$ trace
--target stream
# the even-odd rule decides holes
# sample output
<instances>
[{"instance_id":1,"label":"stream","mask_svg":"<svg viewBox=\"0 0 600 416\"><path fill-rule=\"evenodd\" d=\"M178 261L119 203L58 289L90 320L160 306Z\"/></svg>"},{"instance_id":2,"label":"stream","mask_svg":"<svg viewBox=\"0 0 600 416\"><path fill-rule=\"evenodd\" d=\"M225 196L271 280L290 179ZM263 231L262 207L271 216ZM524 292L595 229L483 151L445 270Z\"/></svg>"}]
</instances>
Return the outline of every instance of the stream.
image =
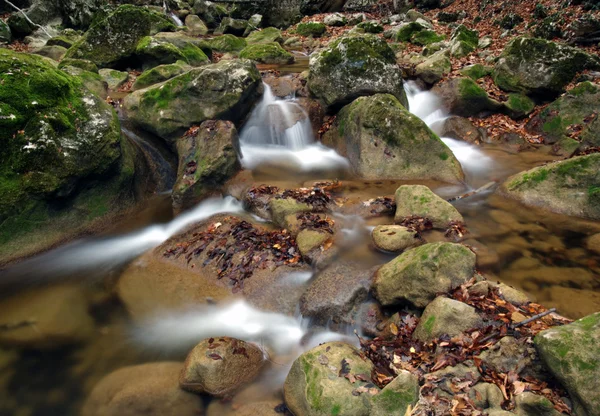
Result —
<instances>
[{"instance_id":1,"label":"stream","mask_svg":"<svg viewBox=\"0 0 600 416\"><path fill-rule=\"evenodd\" d=\"M167 192L153 196L145 210L129 220L107 228L102 236L75 241L22 262L3 272L0 281L1 292L11 295L19 291L75 284L84 288L99 333L81 347L47 351L0 351L0 415L76 415L81 404L95 383L108 373L123 366L156 360L183 360L190 348L203 338L225 335L259 343L269 355L270 366L260 379L240 393L235 400L250 401L279 398L278 393L292 361L304 351L325 341L343 339L356 344L355 329L360 333L360 322L349 328L318 327L300 315L290 316L259 310L240 300L203 306L195 309L164 311L136 325L130 321L123 306L106 293L105 288L118 279L124 267L143 253L159 245L191 224L219 213L228 213L253 217L233 195L206 199L193 208L175 217L170 210L170 197ZM527 292L534 300L571 318L578 318L600 309L600 258L585 248L584 238L600 231L600 224L536 211L499 197L492 188L453 203L464 217L469 231L462 242L474 248L478 255L478 269L489 278L507 283ZM266 84L264 96L240 132L243 176L256 184L264 183L288 188L304 186L317 179L342 179L342 195L352 200L365 200L394 193L399 185L416 182L384 180L376 181L356 180L348 171L348 161L333 150L321 145L314 137L309 119L294 97L278 99ZM442 138L463 166L466 176L464 186L421 181L445 199L460 195L494 181L500 183L513 174L556 159L546 147L516 153L498 144L488 143L477 146L456 139ZM385 263L395 256L377 251L370 245L370 231L375 225L393 223L393 218L384 216L364 221L358 217L338 214L336 218L343 226L340 238L347 256L371 266ZM420 90L414 82L405 85L411 111L438 134L447 116L435 94ZM306 287L314 276L309 271L288 275L283 283L292 287ZM429 242L444 240L442 232L430 231L426 237ZM209 405L216 409L224 405L215 401ZM156 150L143 144L151 153ZM131 137L135 132L124 131Z\"/></svg>"}]
</instances>

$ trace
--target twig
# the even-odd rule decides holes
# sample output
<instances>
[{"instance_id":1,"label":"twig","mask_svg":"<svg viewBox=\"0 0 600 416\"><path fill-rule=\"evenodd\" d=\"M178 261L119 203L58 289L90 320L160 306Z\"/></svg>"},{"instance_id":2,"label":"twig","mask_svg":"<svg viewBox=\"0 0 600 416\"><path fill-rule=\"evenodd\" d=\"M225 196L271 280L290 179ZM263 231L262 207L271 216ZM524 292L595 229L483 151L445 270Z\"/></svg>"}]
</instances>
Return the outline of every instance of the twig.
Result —
<instances>
[{"instance_id":1,"label":"twig","mask_svg":"<svg viewBox=\"0 0 600 416\"><path fill-rule=\"evenodd\" d=\"M4 0L5 2L22 14L27 21L34 26L39 28L50 38L52 38L52 35L42 26L33 22L27 15L24 11L12 3L8 0Z\"/></svg>"},{"instance_id":2,"label":"twig","mask_svg":"<svg viewBox=\"0 0 600 416\"><path fill-rule=\"evenodd\" d=\"M458 196L447 199L448 202L451 202L469 197L479 193L490 188L496 184L496 182L492 181L475 190L466 193Z\"/></svg>"},{"instance_id":3,"label":"twig","mask_svg":"<svg viewBox=\"0 0 600 416\"><path fill-rule=\"evenodd\" d=\"M551 309L533 316L520 322L513 325L511 325L513 330L514 329L527 324L550 314L556 312L556 308L551 308Z\"/></svg>"}]
</instances>

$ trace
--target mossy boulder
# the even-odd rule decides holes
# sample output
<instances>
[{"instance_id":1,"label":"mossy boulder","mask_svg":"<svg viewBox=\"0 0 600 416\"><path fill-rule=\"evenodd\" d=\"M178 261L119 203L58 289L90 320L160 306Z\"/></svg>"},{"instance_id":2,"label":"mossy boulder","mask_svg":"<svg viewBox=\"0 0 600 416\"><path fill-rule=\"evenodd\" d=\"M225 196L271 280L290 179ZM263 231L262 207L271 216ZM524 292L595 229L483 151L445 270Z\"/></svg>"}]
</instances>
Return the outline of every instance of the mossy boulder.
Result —
<instances>
[{"instance_id":1,"label":"mossy boulder","mask_svg":"<svg viewBox=\"0 0 600 416\"><path fill-rule=\"evenodd\" d=\"M481 64L473 64L475 65L470 65L463 68L460 71L461 74L472 79L472 80L476 81L486 76L491 75L493 68L485 66Z\"/></svg>"},{"instance_id":2,"label":"mossy boulder","mask_svg":"<svg viewBox=\"0 0 600 416\"><path fill-rule=\"evenodd\" d=\"M466 247L460 244L450 243L432 243L408 250L380 268L376 273L372 289L374 296L384 307L399 304L408 304L418 308L425 308L438 294L446 293L471 279L474 273L476 257L474 253Z\"/></svg>"},{"instance_id":3,"label":"mossy boulder","mask_svg":"<svg viewBox=\"0 0 600 416\"><path fill-rule=\"evenodd\" d=\"M257 44L250 44L240 52L239 56L242 58L249 59L256 62L266 64L289 64L294 62L294 56L290 53L281 47L280 43L272 42L271 43Z\"/></svg>"},{"instance_id":4,"label":"mossy boulder","mask_svg":"<svg viewBox=\"0 0 600 416\"><path fill-rule=\"evenodd\" d=\"M79 79L86 88L97 96L104 99L107 95L107 89L108 87L106 81L97 73L84 70L77 67L66 66L61 69L68 74Z\"/></svg>"},{"instance_id":5,"label":"mossy boulder","mask_svg":"<svg viewBox=\"0 0 600 416\"><path fill-rule=\"evenodd\" d=\"M54 45L50 46L44 46L34 51L35 54L46 57L58 62L63 58L67 51L67 48L61 46Z\"/></svg>"},{"instance_id":6,"label":"mossy boulder","mask_svg":"<svg viewBox=\"0 0 600 416\"><path fill-rule=\"evenodd\" d=\"M0 135L2 142L0 152L0 262L7 257L19 255L35 246L39 248L53 242L65 233L65 227L71 231L125 203L128 199L133 172L132 161L128 146L121 138L119 122L112 108L87 90L79 79L53 67L42 57L0 49ZM69 221L78 221L76 227Z\"/></svg>"},{"instance_id":7,"label":"mossy boulder","mask_svg":"<svg viewBox=\"0 0 600 416\"><path fill-rule=\"evenodd\" d=\"M302 229L296 237L296 241L299 250L302 255L308 258L311 251L318 248L322 246L322 244L331 239L332 236L328 232L311 229Z\"/></svg>"},{"instance_id":8,"label":"mossy boulder","mask_svg":"<svg viewBox=\"0 0 600 416\"><path fill-rule=\"evenodd\" d=\"M116 90L124 84L126 83L129 77L129 73L125 71L120 71L104 68L99 71L99 74L102 78L107 84L110 90Z\"/></svg>"},{"instance_id":9,"label":"mossy boulder","mask_svg":"<svg viewBox=\"0 0 600 416\"><path fill-rule=\"evenodd\" d=\"M98 68L96 64L89 60L77 59L65 58L61 60L58 66L59 70L67 66L71 66L74 67L79 68L86 71L97 73L99 72Z\"/></svg>"},{"instance_id":10,"label":"mossy boulder","mask_svg":"<svg viewBox=\"0 0 600 416\"><path fill-rule=\"evenodd\" d=\"M449 335L451 338L457 336L467 330L481 326L483 322L481 318L473 307L459 301L440 296L427 305L413 334L413 338L423 342L430 342L437 339L443 335Z\"/></svg>"},{"instance_id":11,"label":"mossy boulder","mask_svg":"<svg viewBox=\"0 0 600 416\"><path fill-rule=\"evenodd\" d=\"M7 43L11 42L12 38L12 34L9 26L5 22L0 20L0 43Z\"/></svg>"},{"instance_id":12,"label":"mossy boulder","mask_svg":"<svg viewBox=\"0 0 600 416\"><path fill-rule=\"evenodd\" d=\"M381 33L383 33L384 29L382 25L375 21L365 21L360 23L359 23L356 27L360 29L366 33L376 34Z\"/></svg>"},{"instance_id":13,"label":"mossy boulder","mask_svg":"<svg viewBox=\"0 0 600 416\"><path fill-rule=\"evenodd\" d=\"M191 65L195 66L199 66L210 62L207 56L198 48L190 43L187 53L181 50L171 43L158 41L149 36L141 39L136 48L136 55L142 64L142 68L146 69L163 64L170 64L182 60Z\"/></svg>"},{"instance_id":14,"label":"mossy boulder","mask_svg":"<svg viewBox=\"0 0 600 416\"><path fill-rule=\"evenodd\" d=\"M450 223L463 223L463 217L451 204L435 194L426 186L422 185L403 185L396 190L395 197L396 204L395 221L399 222L411 217L420 217L429 219L435 228L446 229Z\"/></svg>"},{"instance_id":15,"label":"mossy boulder","mask_svg":"<svg viewBox=\"0 0 600 416\"><path fill-rule=\"evenodd\" d=\"M308 204L300 202L292 198L274 198L269 201L269 207L271 214L272 221L282 228L287 228L287 224L286 217L299 213L312 211L312 206Z\"/></svg>"},{"instance_id":16,"label":"mossy boulder","mask_svg":"<svg viewBox=\"0 0 600 416\"><path fill-rule=\"evenodd\" d=\"M195 0L193 3L193 12L203 20L209 28L217 28L222 19L229 16L229 10L225 5L210 1L204 0Z\"/></svg>"},{"instance_id":17,"label":"mossy boulder","mask_svg":"<svg viewBox=\"0 0 600 416\"><path fill-rule=\"evenodd\" d=\"M404 106L408 107L405 93L403 88L402 73L400 69L396 64L395 54L384 40L372 35L346 36L333 41L327 48L311 56L308 83L308 88L313 95L323 101L330 110L337 109L349 103L357 97L381 93L388 93L394 95Z\"/></svg>"},{"instance_id":18,"label":"mossy boulder","mask_svg":"<svg viewBox=\"0 0 600 416\"><path fill-rule=\"evenodd\" d=\"M397 376L376 395L372 399L372 407L369 416L405 415L409 408L414 408L419 398L419 381L417 376L405 370L401 370Z\"/></svg>"},{"instance_id":19,"label":"mossy boulder","mask_svg":"<svg viewBox=\"0 0 600 416\"><path fill-rule=\"evenodd\" d=\"M185 26L189 34L193 36L204 36L208 34L208 28L199 16L192 14L188 14L185 19Z\"/></svg>"},{"instance_id":20,"label":"mossy boulder","mask_svg":"<svg viewBox=\"0 0 600 416\"><path fill-rule=\"evenodd\" d=\"M435 31L426 29L428 30L422 30L415 33L410 37L410 42L417 45L424 46L439 42L444 40L446 38L442 35L438 35Z\"/></svg>"},{"instance_id":21,"label":"mossy boulder","mask_svg":"<svg viewBox=\"0 0 600 416\"><path fill-rule=\"evenodd\" d=\"M151 9L129 5L122 5L101 20L93 24L80 40L69 49L66 58L87 59L93 62L100 67L113 67L122 64L134 54L139 42L146 36L150 36L161 31L175 30L175 27L166 16Z\"/></svg>"},{"instance_id":22,"label":"mossy boulder","mask_svg":"<svg viewBox=\"0 0 600 416\"><path fill-rule=\"evenodd\" d=\"M596 153L585 156L580 156L539 167L515 175L507 179L500 189L501 194L519 201L528 206L535 206L558 213L573 216L595 219L600 219L600 154Z\"/></svg>"},{"instance_id":23,"label":"mossy boulder","mask_svg":"<svg viewBox=\"0 0 600 416\"><path fill-rule=\"evenodd\" d=\"M283 43L283 38L280 30L276 28L272 27L268 27L261 30L257 30L252 32L247 36L246 41L249 44L266 44L274 42Z\"/></svg>"},{"instance_id":24,"label":"mossy boulder","mask_svg":"<svg viewBox=\"0 0 600 416\"><path fill-rule=\"evenodd\" d=\"M411 40L412 36L419 32L423 30L427 30L428 28L427 26L418 22L409 22L400 25L396 32L395 36L395 40L399 42L408 42Z\"/></svg>"},{"instance_id":25,"label":"mossy boulder","mask_svg":"<svg viewBox=\"0 0 600 416\"><path fill-rule=\"evenodd\" d=\"M307 22L305 23L299 23L296 28L296 33L301 36L306 36L319 37L326 33L327 28L324 23L316 22Z\"/></svg>"},{"instance_id":26,"label":"mossy boulder","mask_svg":"<svg viewBox=\"0 0 600 416\"><path fill-rule=\"evenodd\" d=\"M525 95L517 93L512 93L508 95L508 100L504 104L507 113L511 118L515 119L519 119L524 117L531 113L535 108L535 102Z\"/></svg>"},{"instance_id":27,"label":"mossy boulder","mask_svg":"<svg viewBox=\"0 0 600 416\"><path fill-rule=\"evenodd\" d=\"M479 40L479 36L477 31L468 29L465 25L460 25L453 30L450 41L450 52L452 56L458 58L466 56L477 49Z\"/></svg>"},{"instance_id":28,"label":"mossy boulder","mask_svg":"<svg viewBox=\"0 0 600 416\"><path fill-rule=\"evenodd\" d=\"M423 62L419 64L415 67L415 76L430 85L434 84L441 80L445 75L450 73L452 69L451 62L446 49L441 51L437 52L430 56Z\"/></svg>"},{"instance_id":29,"label":"mossy boulder","mask_svg":"<svg viewBox=\"0 0 600 416\"><path fill-rule=\"evenodd\" d=\"M576 125L581 127L580 137L582 150L592 147L600 146L600 124L597 120L600 109L600 87L587 81L579 84L545 108L527 123L526 128L530 133L541 135L545 143L552 144L568 138L571 126Z\"/></svg>"},{"instance_id":30,"label":"mossy boulder","mask_svg":"<svg viewBox=\"0 0 600 416\"><path fill-rule=\"evenodd\" d=\"M124 106L131 120L139 126L168 140L180 135L191 126L212 119L224 119L238 122L242 120L259 97L261 82L260 74L252 62L248 60L232 60L193 69L166 82L133 92L124 100Z\"/></svg>"},{"instance_id":31,"label":"mossy boulder","mask_svg":"<svg viewBox=\"0 0 600 416\"><path fill-rule=\"evenodd\" d=\"M165 42L170 43L176 47L185 54L189 52L185 51L192 45L201 50L208 57L212 57L212 48L205 39L191 36L182 31L176 32L160 32L151 37L158 42ZM193 53L195 53L196 49L192 49ZM200 59L204 61L204 58Z\"/></svg>"},{"instance_id":32,"label":"mossy boulder","mask_svg":"<svg viewBox=\"0 0 600 416\"><path fill-rule=\"evenodd\" d=\"M214 34L216 35L231 34L235 36L242 36L248 29L248 21L241 19L236 19L229 17L224 17L218 27L214 30Z\"/></svg>"},{"instance_id":33,"label":"mossy boulder","mask_svg":"<svg viewBox=\"0 0 600 416\"><path fill-rule=\"evenodd\" d=\"M353 391L368 384L359 377L352 384L346 374L354 376L361 375L368 381L374 365L367 359L362 357L361 352L351 345L339 342L329 342L307 351L295 360L284 384L284 397L286 405L293 414L309 416L343 415L354 416L368 416L371 406L369 392L354 395Z\"/></svg>"},{"instance_id":34,"label":"mossy boulder","mask_svg":"<svg viewBox=\"0 0 600 416\"><path fill-rule=\"evenodd\" d=\"M423 240L419 236L417 232L406 227L395 225L379 225L374 228L371 235L374 245L381 250L391 252L399 252L423 244Z\"/></svg>"},{"instance_id":35,"label":"mossy boulder","mask_svg":"<svg viewBox=\"0 0 600 416\"><path fill-rule=\"evenodd\" d=\"M595 313L565 326L551 328L541 332L534 338L534 343L543 363L558 381L565 387L574 403L576 414L595 415L600 408L600 313Z\"/></svg>"},{"instance_id":36,"label":"mossy boulder","mask_svg":"<svg viewBox=\"0 0 600 416\"><path fill-rule=\"evenodd\" d=\"M192 206L203 197L217 190L239 169L238 154L240 154L238 133L233 123L229 121L215 120L209 120L202 123L196 133L188 134L177 140L176 145L179 158L177 181L173 187L172 195L174 206L178 209L184 209Z\"/></svg>"},{"instance_id":37,"label":"mossy boulder","mask_svg":"<svg viewBox=\"0 0 600 416\"><path fill-rule=\"evenodd\" d=\"M563 92L566 85L571 82L576 73L586 69L600 69L600 58L591 55L580 49L541 39L535 38L520 37L513 40L506 46L494 68L493 77L496 84L503 90L545 97L553 97Z\"/></svg>"},{"instance_id":38,"label":"mossy boulder","mask_svg":"<svg viewBox=\"0 0 600 416\"><path fill-rule=\"evenodd\" d=\"M212 49L218 52L224 53L231 52L239 52L247 46L247 43L245 39L234 36L234 35L227 34L225 35L218 36L208 40L208 43Z\"/></svg>"},{"instance_id":39,"label":"mossy boulder","mask_svg":"<svg viewBox=\"0 0 600 416\"><path fill-rule=\"evenodd\" d=\"M433 91L439 95L447 111L454 115L466 117L475 116L484 113L491 113L499 111L503 109L503 105L497 101L489 97L485 90L482 88L470 78L462 77L457 77L449 80L435 87Z\"/></svg>"},{"instance_id":40,"label":"mossy boulder","mask_svg":"<svg viewBox=\"0 0 600 416\"><path fill-rule=\"evenodd\" d=\"M175 77L188 71L193 68L183 61L178 61L173 64L160 65L144 72L138 77L132 87L134 91L148 87L152 85L157 84Z\"/></svg>"},{"instance_id":41,"label":"mossy boulder","mask_svg":"<svg viewBox=\"0 0 600 416\"><path fill-rule=\"evenodd\" d=\"M53 37L47 41L46 45L50 46L55 45L62 46L68 49L69 48L80 39L82 35L81 32L71 29L65 29L57 36Z\"/></svg>"},{"instance_id":42,"label":"mossy boulder","mask_svg":"<svg viewBox=\"0 0 600 416\"><path fill-rule=\"evenodd\" d=\"M324 144L333 148L348 159L354 172L362 178L373 179L434 179L452 183L459 183L464 177L460 164L449 149L426 125L423 121L409 112L392 94L378 94L370 97L360 97L340 111L332 127L324 136L322 140Z\"/></svg>"},{"instance_id":43,"label":"mossy boulder","mask_svg":"<svg viewBox=\"0 0 600 416\"><path fill-rule=\"evenodd\" d=\"M343 14L339 13L333 13L325 16L323 22L324 23L328 26L336 27L340 27L344 26L348 24L348 19Z\"/></svg>"}]
</instances>

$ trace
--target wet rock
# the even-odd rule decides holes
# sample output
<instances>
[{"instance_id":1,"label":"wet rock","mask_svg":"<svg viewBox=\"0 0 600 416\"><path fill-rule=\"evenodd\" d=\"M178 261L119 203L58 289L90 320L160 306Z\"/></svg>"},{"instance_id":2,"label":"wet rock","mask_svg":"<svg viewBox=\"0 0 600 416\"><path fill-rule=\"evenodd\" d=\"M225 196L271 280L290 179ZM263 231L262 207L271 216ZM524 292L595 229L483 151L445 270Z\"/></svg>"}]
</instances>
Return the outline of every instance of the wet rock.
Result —
<instances>
[{"instance_id":1,"label":"wet rock","mask_svg":"<svg viewBox=\"0 0 600 416\"><path fill-rule=\"evenodd\" d=\"M504 299L513 304L517 306L521 306L526 304L530 302L529 297L524 293L508 285L501 283L498 287Z\"/></svg>"},{"instance_id":2,"label":"wet rock","mask_svg":"<svg viewBox=\"0 0 600 416\"><path fill-rule=\"evenodd\" d=\"M449 243L431 243L409 250L383 266L377 271L373 285L373 292L376 298L385 306L394 305L400 303L407 303L419 308L425 308L440 293L445 293L459 286L469 280L473 276L475 265L475 254L465 247L459 244Z\"/></svg>"},{"instance_id":3,"label":"wet rock","mask_svg":"<svg viewBox=\"0 0 600 416\"><path fill-rule=\"evenodd\" d=\"M132 87L133 92L170 79L189 71L192 67L188 65L183 61L178 61L173 64L160 65L146 71L136 78L136 80Z\"/></svg>"},{"instance_id":4,"label":"wet rock","mask_svg":"<svg viewBox=\"0 0 600 416\"><path fill-rule=\"evenodd\" d=\"M437 83L446 75L451 72L451 63L447 51L443 50L433 54L424 61L415 67L415 76L430 85Z\"/></svg>"},{"instance_id":5,"label":"wet rock","mask_svg":"<svg viewBox=\"0 0 600 416\"><path fill-rule=\"evenodd\" d=\"M462 140L474 144L480 144L485 141L485 132L476 127L469 119L457 116L450 116L445 120L440 136L452 138L458 140Z\"/></svg>"},{"instance_id":6,"label":"wet rock","mask_svg":"<svg viewBox=\"0 0 600 416\"><path fill-rule=\"evenodd\" d=\"M219 120L210 120L202 123L195 133L185 135L176 142L177 152L179 156L179 164L177 180L174 186L172 195L174 206L178 209L183 209L192 206L203 197L217 190L239 169L238 154L240 154L238 133L232 122Z\"/></svg>"},{"instance_id":7,"label":"wet rock","mask_svg":"<svg viewBox=\"0 0 600 416\"><path fill-rule=\"evenodd\" d=\"M586 156L575 157L564 161L556 162L509 177L499 190L501 194L517 200L528 206L535 206L562 214L600 220L600 154L591 154Z\"/></svg>"},{"instance_id":8,"label":"wet rock","mask_svg":"<svg viewBox=\"0 0 600 416\"><path fill-rule=\"evenodd\" d=\"M463 216L449 203L432 192L427 186L421 185L403 185L398 188L395 193L396 209L394 220L399 223L408 218L413 217L421 217L431 220L433 227L443 229L447 228L451 222L458 223L463 223Z\"/></svg>"},{"instance_id":9,"label":"wet rock","mask_svg":"<svg viewBox=\"0 0 600 416\"><path fill-rule=\"evenodd\" d=\"M478 357L488 367L499 373L506 373L513 372L516 374L532 374L532 371L540 370L537 355L534 348L525 343L510 336L505 336L493 346L481 353Z\"/></svg>"},{"instance_id":10,"label":"wet rock","mask_svg":"<svg viewBox=\"0 0 600 416\"><path fill-rule=\"evenodd\" d=\"M80 343L89 339L94 334L94 321L88 313L88 305L84 293L78 286L65 284L45 288L29 290L0 300L0 345L24 348L45 349Z\"/></svg>"},{"instance_id":11,"label":"wet rock","mask_svg":"<svg viewBox=\"0 0 600 416\"><path fill-rule=\"evenodd\" d=\"M269 208L271 212L271 217L273 222L283 228L287 228L289 225L285 218L293 214L294 218L296 214L303 212L309 212L313 210L312 206L308 204L300 202L292 198L274 198L269 201Z\"/></svg>"},{"instance_id":12,"label":"wet rock","mask_svg":"<svg viewBox=\"0 0 600 416\"><path fill-rule=\"evenodd\" d=\"M250 33L246 39L248 44L266 44L274 42L278 43L282 43L283 41L282 33L279 29L270 27L260 30L254 31Z\"/></svg>"},{"instance_id":13,"label":"wet rock","mask_svg":"<svg viewBox=\"0 0 600 416\"><path fill-rule=\"evenodd\" d=\"M328 232L306 229L299 232L296 238L297 244L301 254L305 257L309 256L311 251L320 247L324 243L332 237Z\"/></svg>"},{"instance_id":14,"label":"wet rock","mask_svg":"<svg viewBox=\"0 0 600 416\"><path fill-rule=\"evenodd\" d=\"M280 401L261 401L253 403L243 404L235 410L234 415L237 416L280 416L281 412L277 410L282 407L283 403ZM215 416L221 416L223 413L215 413Z\"/></svg>"},{"instance_id":15,"label":"wet rock","mask_svg":"<svg viewBox=\"0 0 600 416\"><path fill-rule=\"evenodd\" d=\"M394 96L387 94L378 94L370 97L361 97L341 110L332 126L322 139L324 144L335 149L342 155L348 158L354 172L365 179L435 179L453 183L461 182L463 174L460 164L444 143L419 119L406 110Z\"/></svg>"},{"instance_id":16,"label":"wet rock","mask_svg":"<svg viewBox=\"0 0 600 416\"><path fill-rule=\"evenodd\" d=\"M502 392L499 387L491 383L479 382L469 392L469 396L477 408L486 409L496 409L501 410L501 406L504 401L504 398Z\"/></svg>"},{"instance_id":17,"label":"wet rock","mask_svg":"<svg viewBox=\"0 0 600 416\"><path fill-rule=\"evenodd\" d=\"M334 13L326 16L325 17L323 21L327 26L333 26L335 27L344 26L348 23L346 17L343 15L339 13Z\"/></svg>"},{"instance_id":18,"label":"wet rock","mask_svg":"<svg viewBox=\"0 0 600 416\"><path fill-rule=\"evenodd\" d=\"M504 90L524 93L528 95L555 96L561 93L566 85L572 80L576 73L584 69L596 69L600 67L600 61L596 58L579 49L541 39L520 37L511 41L506 47L495 66L493 76L495 83Z\"/></svg>"},{"instance_id":19,"label":"wet rock","mask_svg":"<svg viewBox=\"0 0 600 416\"><path fill-rule=\"evenodd\" d=\"M597 114L600 110L600 88L589 82L582 82L545 108L528 122L526 126L527 131L543 136L545 143L553 144L569 138L574 124L582 130L578 136L581 143L575 145L582 150L600 145L600 124L597 120Z\"/></svg>"},{"instance_id":20,"label":"wet rock","mask_svg":"<svg viewBox=\"0 0 600 416\"><path fill-rule=\"evenodd\" d=\"M554 409L553 403L548 399L541 395L530 392L524 392L515 396L516 414L520 416L558 416L564 414Z\"/></svg>"},{"instance_id":21,"label":"wet rock","mask_svg":"<svg viewBox=\"0 0 600 416\"><path fill-rule=\"evenodd\" d=\"M381 93L390 93L400 100L403 105L407 107L406 96L403 87L401 70L397 67L394 53L385 41L375 36L367 35L360 36L345 36L330 43L327 48L311 56L308 83L308 88L315 97L321 99L330 112L349 103L357 97Z\"/></svg>"},{"instance_id":22,"label":"wet rock","mask_svg":"<svg viewBox=\"0 0 600 416\"><path fill-rule=\"evenodd\" d=\"M476 116L483 113L491 113L499 111L503 108L502 104L495 100L490 98L485 91L480 87L470 78L454 78L434 87L433 91L439 95L444 106L449 113L464 117Z\"/></svg>"},{"instance_id":23,"label":"wet rock","mask_svg":"<svg viewBox=\"0 0 600 416\"><path fill-rule=\"evenodd\" d=\"M139 42L146 36L150 36L161 31L175 30L175 26L162 14L150 9L131 5L122 5L108 15L100 22L92 26L79 41L74 44L67 53L66 58L86 59L90 60L100 67L113 67L133 55Z\"/></svg>"},{"instance_id":24,"label":"wet rock","mask_svg":"<svg viewBox=\"0 0 600 416\"><path fill-rule=\"evenodd\" d=\"M270 43L263 43L251 44L245 48L240 53L240 58L250 59L255 62L266 64L289 64L294 62L294 56L290 53L281 47L279 43L272 42Z\"/></svg>"},{"instance_id":25,"label":"wet rock","mask_svg":"<svg viewBox=\"0 0 600 416\"><path fill-rule=\"evenodd\" d=\"M375 245L380 250L392 252L399 252L423 244L423 240L419 236L417 232L406 227L395 225L381 225L376 227L372 232L372 238Z\"/></svg>"},{"instance_id":26,"label":"wet rock","mask_svg":"<svg viewBox=\"0 0 600 416\"><path fill-rule=\"evenodd\" d=\"M353 316L363 301L367 298L373 275L373 269L365 269L358 264L350 262L338 262L319 273L309 286L300 301L300 311L302 316L313 318L318 325L326 325L331 319L335 323L351 323Z\"/></svg>"},{"instance_id":27,"label":"wet rock","mask_svg":"<svg viewBox=\"0 0 600 416\"><path fill-rule=\"evenodd\" d=\"M229 337L217 337L204 340L194 347L187 357L179 378L179 385L185 390L196 393L203 393L218 397L227 397L243 386L249 383L258 376L265 362L263 351L253 344Z\"/></svg>"},{"instance_id":28,"label":"wet rock","mask_svg":"<svg viewBox=\"0 0 600 416\"><path fill-rule=\"evenodd\" d=\"M126 71L118 71L110 69L100 69L99 74L107 84L110 90L116 90L128 81L129 75Z\"/></svg>"},{"instance_id":29,"label":"wet rock","mask_svg":"<svg viewBox=\"0 0 600 416\"><path fill-rule=\"evenodd\" d=\"M353 416L369 416L370 407L368 387L364 393L352 394L358 389L367 385L379 390L370 383L363 381L355 376L362 375L365 380L369 380L373 365L369 360L361 357L360 351L351 345L339 342L330 342L321 345L303 354L295 360L284 384L284 391L285 403L292 413L298 415L314 416L335 414ZM350 377L355 381L351 384Z\"/></svg>"},{"instance_id":30,"label":"wet rock","mask_svg":"<svg viewBox=\"0 0 600 416\"><path fill-rule=\"evenodd\" d=\"M456 336L469 329L481 326L483 322L473 307L452 299L442 297L438 297L427 305L413 334L413 338L426 343L437 339L443 335Z\"/></svg>"},{"instance_id":31,"label":"wet rock","mask_svg":"<svg viewBox=\"0 0 600 416\"><path fill-rule=\"evenodd\" d=\"M188 31L191 36L204 36L208 34L208 28L199 16L192 14L188 14L185 19L185 25Z\"/></svg>"},{"instance_id":32,"label":"wet rock","mask_svg":"<svg viewBox=\"0 0 600 416\"><path fill-rule=\"evenodd\" d=\"M600 312L581 319L571 324L560 327L556 327L540 332L534 339L535 346L544 364L559 382L565 387L574 403L575 413L594 415L600 408L600 355L598 351L598 344L600 340Z\"/></svg>"},{"instance_id":33,"label":"wet rock","mask_svg":"<svg viewBox=\"0 0 600 416\"><path fill-rule=\"evenodd\" d=\"M210 119L225 119L234 122L241 121L259 97L260 75L254 64L247 60L232 60L193 69L162 84L134 92L125 99L124 105L131 120L143 128L168 140L183 132L191 126Z\"/></svg>"},{"instance_id":34,"label":"wet rock","mask_svg":"<svg viewBox=\"0 0 600 416\"><path fill-rule=\"evenodd\" d=\"M371 416L404 415L409 407L413 408L419 398L419 386L418 377L411 373L403 370L398 374L394 380L383 388L380 393L374 396L372 400L372 408L369 414Z\"/></svg>"},{"instance_id":35,"label":"wet rock","mask_svg":"<svg viewBox=\"0 0 600 416\"><path fill-rule=\"evenodd\" d=\"M204 408L201 397L184 391L179 388L178 379L182 364L178 362L157 362L121 368L104 377L94 388L84 405L82 411L82 416L159 416L169 414L189 415L196 414L202 415Z\"/></svg>"}]
</instances>

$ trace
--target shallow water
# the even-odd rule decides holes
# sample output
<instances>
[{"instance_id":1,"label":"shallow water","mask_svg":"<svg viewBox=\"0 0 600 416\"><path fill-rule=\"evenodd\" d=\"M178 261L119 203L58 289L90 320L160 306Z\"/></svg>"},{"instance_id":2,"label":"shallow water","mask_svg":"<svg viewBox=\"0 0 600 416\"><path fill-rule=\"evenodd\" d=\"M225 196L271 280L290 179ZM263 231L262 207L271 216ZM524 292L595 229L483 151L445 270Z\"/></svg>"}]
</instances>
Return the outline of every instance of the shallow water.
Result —
<instances>
[{"instance_id":1,"label":"shallow water","mask_svg":"<svg viewBox=\"0 0 600 416\"><path fill-rule=\"evenodd\" d=\"M94 336L82 346L48 352L0 350L0 415L76 415L82 401L101 377L125 365L169 359L183 360L188 350L199 340L210 336L229 335L260 343L271 361L266 372L258 381L237 396L235 402L276 398L291 362L303 351L321 342L341 338L356 342L350 327L339 333L316 327L300 316L288 316L258 310L239 300L195 309L165 311L147 319L138 326L130 322L124 309L111 295L111 286L126 265L142 253L158 245L190 224L220 212L244 215L241 203L232 197L208 199L173 219L169 195L156 195L137 216L105 230L104 236L74 242L26 261L2 273L0 286L3 297L22 296L25 302L34 295L23 295L22 290L45 291L58 285L76 286L83 296L95 323ZM497 196L493 188L453 203L464 217L470 232L462 241L478 251L478 269L487 276L523 289L534 299L548 307L557 307L560 313L575 318L600 310L600 258L585 248L585 237L600 231L600 224L537 211ZM343 180L343 187L336 196L347 206L381 196L389 196L406 181L368 181L352 179L344 158L314 141L309 123L289 117L298 108L293 99L280 100L267 93L266 98L259 106L242 132L243 165L249 170L238 175L228 189L234 189L236 182L276 185L287 188L307 186L317 179L335 178ZM462 164L466 174L464 186L421 181L444 198L457 196L493 181L500 183L510 175L555 159L546 148L515 153L493 143L477 147L454 139L443 139ZM375 225L393 223L391 216L364 220L352 215L335 214L334 219L342 226L337 243L344 246L344 256L371 266L386 263L393 255L376 251L370 244L369 230ZM409 83L407 87L411 110L435 130L447 115L441 111L435 97ZM304 287L310 282L311 273L288 275L282 283L289 287ZM224 414L228 406L215 401L210 406L214 414ZM427 241L443 240L441 233L432 231L425 234ZM283 118L285 122L283 127L273 125Z\"/></svg>"}]
</instances>

